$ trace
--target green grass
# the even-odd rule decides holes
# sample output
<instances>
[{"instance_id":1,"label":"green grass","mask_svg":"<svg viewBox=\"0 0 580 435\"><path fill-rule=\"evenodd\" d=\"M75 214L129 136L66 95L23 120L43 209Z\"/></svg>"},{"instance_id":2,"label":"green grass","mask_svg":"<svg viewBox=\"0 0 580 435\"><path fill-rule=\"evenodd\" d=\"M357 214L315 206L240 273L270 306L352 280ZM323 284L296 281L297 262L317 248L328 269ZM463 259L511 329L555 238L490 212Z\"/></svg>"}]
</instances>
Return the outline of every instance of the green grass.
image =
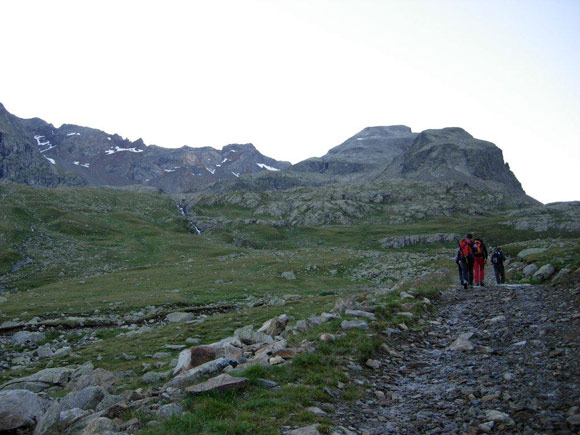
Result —
<instances>
[{"instance_id":1,"label":"green grass","mask_svg":"<svg viewBox=\"0 0 580 435\"><path fill-rule=\"evenodd\" d=\"M169 312L213 305L228 305L226 312L209 315L202 323L158 325L149 333L133 337L119 335L128 330L115 326L97 329L97 343L77 347L79 334L48 327L46 343L65 335L74 348L73 354L51 362L44 360L26 369L0 372L0 383L54 365L78 364L90 360L98 367L114 371L133 370L136 375L125 381L125 388L149 387L141 383L142 363L154 364L151 354L164 350L164 344L185 344L186 338L195 337L206 345L231 335L235 329L250 324L259 327L264 321L286 312L294 321L331 310L337 298L355 294L363 302L377 307L378 322L370 330L350 330L332 342L320 343L321 333L340 333L340 321L331 321L289 339L293 347L307 339L318 351L297 356L292 363L273 367L254 367L239 374L249 377L252 385L245 391L204 395L186 401L187 414L173 418L145 433L279 433L280 426L298 426L319 422L327 432L333 422L305 411L305 407L333 401L324 390L330 388L344 400L357 401L364 393L364 388L351 381L345 373L348 362L364 363L379 352L381 343L389 342L384 329L404 323L414 330L423 327L416 319L433 311L432 306L421 302L422 296L433 298L455 280L454 244L413 246L400 250L382 248L377 240L407 234L478 231L489 245L505 245L507 254L514 255L537 238L556 237L564 244L527 260L541 265L550 262L556 267L580 267L578 235L574 233L517 231L504 225L506 211L498 210L498 215L413 218L406 224L389 224L390 213L375 207L356 224L302 227L241 224L240 219L254 218L252 209L223 203L195 207L196 218L234 219L199 236L191 235L173 200L165 196L120 190L87 188L41 189L1 184L0 189L0 273L7 301L0 305L0 323L17 317L21 320L59 318L63 315L124 314L157 305ZM407 270L410 263L415 270L430 270L429 274L399 282L397 291L374 294L375 290L396 284L387 274ZM378 280L353 278L357 271L376 268L393 259L409 263L389 271ZM267 390L257 381L260 377L277 381L281 387ZM33 262L12 273L13 264L29 256ZM178 352L172 350L163 367L152 370L165 371ZM411 302L399 298L402 290L419 296ZM285 306L262 304L273 298L285 298ZM396 314L405 308L416 315L411 319ZM294 271L296 280L281 279L284 271ZM136 356L135 360L125 360L120 353ZM144 421L151 417L139 415Z\"/></svg>"}]
</instances>

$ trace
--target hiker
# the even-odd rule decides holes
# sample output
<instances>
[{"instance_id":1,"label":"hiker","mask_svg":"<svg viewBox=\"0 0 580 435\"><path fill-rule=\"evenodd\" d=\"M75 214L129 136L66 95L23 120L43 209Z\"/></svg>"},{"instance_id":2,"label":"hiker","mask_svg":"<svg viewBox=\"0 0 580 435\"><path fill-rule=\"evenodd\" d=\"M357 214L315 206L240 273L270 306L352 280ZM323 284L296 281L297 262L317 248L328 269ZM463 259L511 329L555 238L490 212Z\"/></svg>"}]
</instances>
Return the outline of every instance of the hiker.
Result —
<instances>
[{"instance_id":1,"label":"hiker","mask_svg":"<svg viewBox=\"0 0 580 435\"><path fill-rule=\"evenodd\" d=\"M459 247L465 263L464 276L464 288L467 288L467 285L472 288L473 287L474 271L474 262L472 234L468 233L465 238L459 242Z\"/></svg>"},{"instance_id":2,"label":"hiker","mask_svg":"<svg viewBox=\"0 0 580 435\"><path fill-rule=\"evenodd\" d=\"M458 271L461 285L466 289L468 284L467 277L467 264L465 258L462 253L461 248L458 248L455 260L458 267Z\"/></svg>"},{"instance_id":3,"label":"hiker","mask_svg":"<svg viewBox=\"0 0 580 435\"><path fill-rule=\"evenodd\" d=\"M504 264L503 264L506 259L505 255L502 251L501 247L496 247L491 257L491 263L493 264L495 276L497 284L505 284L505 273Z\"/></svg>"},{"instance_id":4,"label":"hiker","mask_svg":"<svg viewBox=\"0 0 580 435\"><path fill-rule=\"evenodd\" d=\"M488 254L487 248L481 238L476 237L473 242L472 248L474 257L474 275L475 285L484 286L484 273L485 263L487 262Z\"/></svg>"}]
</instances>

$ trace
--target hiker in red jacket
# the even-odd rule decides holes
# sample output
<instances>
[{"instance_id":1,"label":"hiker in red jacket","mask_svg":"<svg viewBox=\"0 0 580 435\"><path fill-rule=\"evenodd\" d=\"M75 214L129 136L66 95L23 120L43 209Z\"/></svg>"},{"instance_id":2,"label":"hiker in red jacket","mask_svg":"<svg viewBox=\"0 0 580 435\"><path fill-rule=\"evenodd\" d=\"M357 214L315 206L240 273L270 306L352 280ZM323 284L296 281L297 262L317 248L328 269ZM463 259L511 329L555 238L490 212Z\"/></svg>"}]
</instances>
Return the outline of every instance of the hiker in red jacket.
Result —
<instances>
[{"instance_id":1,"label":"hiker in red jacket","mask_svg":"<svg viewBox=\"0 0 580 435\"><path fill-rule=\"evenodd\" d=\"M474 271L474 262L472 234L468 233L465 238L459 242L459 248L463 257L466 266L464 272L467 276L464 276L464 288L467 288L468 284L471 288L473 287Z\"/></svg>"},{"instance_id":2,"label":"hiker in red jacket","mask_svg":"<svg viewBox=\"0 0 580 435\"><path fill-rule=\"evenodd\" d=\"M474 268L474 275L475 285L484 286L484 273L485 263L487 262L488 254L487 248L481 238L476 237L473 242Z\"/></svg>"}]
</instances>

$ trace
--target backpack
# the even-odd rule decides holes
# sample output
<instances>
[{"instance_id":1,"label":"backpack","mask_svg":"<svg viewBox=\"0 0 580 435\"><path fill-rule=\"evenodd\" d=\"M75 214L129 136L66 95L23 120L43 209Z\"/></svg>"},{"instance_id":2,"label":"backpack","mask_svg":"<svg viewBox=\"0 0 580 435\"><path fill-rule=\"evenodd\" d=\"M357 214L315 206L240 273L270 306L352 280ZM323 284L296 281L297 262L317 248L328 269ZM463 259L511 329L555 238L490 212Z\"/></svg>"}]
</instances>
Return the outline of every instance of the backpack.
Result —
<instances>
[{"instance_id":1,"label":"backpack","mask_svg":"<svg viewBox=\"0 0 580 435\"><path fill-rule=\"evenodd\" d=\"M482 242L479 240L475 240L473 246L473 254L477 255L482 254Z\"/></svg>"},{"instance_id":2,"label":"backpack","mask_svg":"<svg viewBox=\"0 0 580 435\"><path fill-rule=\"evenodd\" d=\"M501 264L501 253L496 251L492 256L491 259L492 264L498 265L496 264Z\"/></svg>"},{"instance_id":3,"label":"backpack","mask_svg":"<svg viewBox=\"0 0 580 435\"><path fill-rule=\"evenodd\" d=\"M460 247L461 253L463 257L467 257L473 253L472 251L471 242L466 239L464 239L459 243Z\"/></svg>"}]
</instances>

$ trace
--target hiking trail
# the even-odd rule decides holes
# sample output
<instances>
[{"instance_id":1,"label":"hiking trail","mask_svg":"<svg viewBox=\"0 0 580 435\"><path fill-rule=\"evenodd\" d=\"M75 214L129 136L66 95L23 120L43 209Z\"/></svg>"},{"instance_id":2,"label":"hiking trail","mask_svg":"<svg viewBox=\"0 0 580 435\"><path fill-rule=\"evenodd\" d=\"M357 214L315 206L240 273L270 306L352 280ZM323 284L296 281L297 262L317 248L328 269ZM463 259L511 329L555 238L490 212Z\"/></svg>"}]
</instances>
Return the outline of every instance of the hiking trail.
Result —
<instances>
[{"instance_id":1,"label":"hiking trail","mask_svg":"<svg viewBox=\"0 0 580 435\"><path fill-rule=\"evenodd\" d=\"M373 372L349 370L350 380L366 386L366 395L354 403L341 403L336 407L335 420L345 434L483 433L580 433L580 423L577 419L580 405L580 327L579 291L543 286L519 285L494 286L444 290L437 304L437 314L427 322L421 332L407 332L391 335L383 346L380 357L381 367ZM457 342L453 343L461 334L467 334ZM465 350L452 350L456 346Z\"/></svg>"}]
</instances>

